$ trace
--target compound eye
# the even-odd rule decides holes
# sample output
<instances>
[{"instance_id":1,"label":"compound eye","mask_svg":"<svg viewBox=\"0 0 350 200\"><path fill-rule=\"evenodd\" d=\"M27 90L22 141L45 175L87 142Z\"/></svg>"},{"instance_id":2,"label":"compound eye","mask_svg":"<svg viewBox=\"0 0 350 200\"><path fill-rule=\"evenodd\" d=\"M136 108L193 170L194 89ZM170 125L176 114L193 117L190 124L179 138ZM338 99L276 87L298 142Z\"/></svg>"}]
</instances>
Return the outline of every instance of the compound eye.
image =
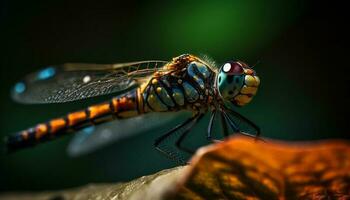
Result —
<instances>
[{"instance_id":1,"label":"compound eye","mask_svg":"<svg viewBox=\"0 0 350 200\"><path fill-rule=\"evenodd\" d=\"M242 66L238 63L237 62L233 62L231 63L226 63L223 67L223 71L227 73L227 74L234 75L239 75L243 74L244 71Z\"/></svg>"}]
</instances>

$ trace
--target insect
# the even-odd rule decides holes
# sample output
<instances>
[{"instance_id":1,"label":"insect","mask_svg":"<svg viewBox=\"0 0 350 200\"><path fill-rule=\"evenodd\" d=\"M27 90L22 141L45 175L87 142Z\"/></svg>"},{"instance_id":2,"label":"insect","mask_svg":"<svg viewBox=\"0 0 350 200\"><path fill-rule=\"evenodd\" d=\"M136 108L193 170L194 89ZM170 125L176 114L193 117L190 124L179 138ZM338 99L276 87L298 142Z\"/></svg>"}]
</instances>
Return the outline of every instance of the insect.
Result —
<instances>
[{"instance_id":1,"label":"insect","mask_svg":"<svg viewBox=\"0 0 350 200\"><path fill-rule=\"evenodd\" d=\"M257 91L260 81L253 68L241 61L237 60L228 61L219 68L211 61L188 54L183 54L168 62L155 60L115 64L94 64L72 63L49 67L40 71L29 75L23 80L15 85L12 92L12 96L15 101L29 104L60 103L78 100L101 95L116 93L115 97L103 103L90 106L83 110L72 112L63 117L53 119L7 137L7 146L10 151L28 147L69 133L78 132L81 136L76 139L70 151L75 152L92 149L99 145L131 135L136 126L136 132L147 128L148 121L160 124L164 121L171 120L171 116L178 112L186 110L191 112L191 116L155 140L154 145L156 149L172 159L179 160L176 154L162 147L162 144L175 134L179 135L175 143L179 151L192 153L192 151L183 146L183 142L190 131L203 117L206 112L211 112L206 138L210 141L214 141L213 133L213 125L218 117L221 122L224 137L229 136L229 129L242 134L259 136L260 130L256 125L235 111L234 106L241 107L250 102ZM122 128L127 125L135 127L131 129Z\"/></svg>"}]
</instances>

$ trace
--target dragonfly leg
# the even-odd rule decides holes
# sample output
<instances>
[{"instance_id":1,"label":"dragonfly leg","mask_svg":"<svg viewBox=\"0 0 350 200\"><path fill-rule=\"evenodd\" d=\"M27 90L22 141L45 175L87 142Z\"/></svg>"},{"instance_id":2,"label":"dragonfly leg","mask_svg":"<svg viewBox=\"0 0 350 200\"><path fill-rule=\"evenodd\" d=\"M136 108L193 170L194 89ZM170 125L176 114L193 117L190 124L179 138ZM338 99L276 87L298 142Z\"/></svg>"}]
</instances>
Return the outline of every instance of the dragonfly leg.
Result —
<instances>
[{"instance_id":1,"label":"dragonfly leg","mask_svg":"<svg viewBox=\"0 0 350 200\"><path fill-rule=\"evenodd\" d=\"M226 121L230 126L234 132L239 132L238 126L237 126L235 122L231 120L231 118L227 115L225 111L222 111L222 115L225 119L225 123Z\"/></svg>"},{"instance_id":2,"label":"dragonfly leg","mask_svg":"<svg viewBox=\"0 0 350 200\"><path fill-rule=\"evenodd\" d=\"M260 128L254 123L246 118L240 114L234 111L227 109L229 110L224 110L232 114L237 116L242 119L243 119L257 131L255 135L257 137L259 137L261 134Z\"/></svg>"},{"instance_id":3,"label":"dragonfly leg","mask_svg":"<svg viewBox=\"0 0 350 200\"><path fill-rule=\"evenodd\" d=\"M225 122L225 118L221 112L220 116L221 114L221 122L223 130L223 134L225 138L229 136L229 132L226 121Z\"/></svg>"},{"instance_id":4,"label":"dragonfly leg","mask_svg":"<svg viewBox=\"0 0 350 200\"><path fill-rule=\"evenodd\" d=\"M156 139L154 145L157 150L169 158L176 161L181 164L186 164L186 163L183 158L179 157L179 155L172 151L161 147L161 143L162 145L167 139L173 135L176 135L176 133L187 132L185 131L189 128L187 126L193 127L192 123L198 118L199 114L197 114L192 117L188 119L184 122L178 125L163 135Z\"/></svg>"},{"instance_id":5,"label":"dragonfly leg","mask_svg":"<svg viewBox=\"0 0 350 200\"><path fill-rule=\"evenodd\" d=\"M211 115L211 116L208 127L207 139L208 141L214 143L219 142L222 140L214 139L212 136L212 129L214 122L215 117L217 113L218 112L214 110ZM229 133L229 131L227 125L227 124L224 117L222 113L221 114L221 123L223 130L223 134L225 138L228 137Z\"/></svg>"},{"instance_id":6,"label":"dragonfly leg","mask_svg":"<svg viewBox=\"0 0 350 200\"><path fill-rule=\"evenodd\" d=\"M183 141L190 131L194 126L197 123L203 118L204 114L200 114L195 118L193 119L191 125L187 127L185 131L184 131L176 142L175 144L177 148L181 150L190 154L193 154L195 151L181 145Z\"/></svg>"},{"instance_id":7,"label":"dragonfly leg","mask_svg":"<svg viewBox=\"0 0 350 200\"><path fill-rule=\"evenodd\" d=\"M207 140L214 143L214 142L218 142L212 138L212 130L214 122L215 117L217 112L216 110L213 110L211 114L211 115L207 131Z\"/></svg>"},{"instance_id":8,"label":"dragonfly leg","mask_svg":"<svg viewBox=\"0 0 350 200\"><path fill-rule=\"evenodd\" d=\"M238 113L233 111L229 110L230 113L239 117L244 120L257 130L256 134L255 135L251 135L251 134L240 131L237 127L238 127L236 123L229 117L225 111L222 112L222 113L224 117L227 121L228 123L234 131L238 133L249 137L253 137L255 139L264 140L259 137L260 135L260 128L257 126L252 122L247 119Z\"/></svg>"}]
</instances>

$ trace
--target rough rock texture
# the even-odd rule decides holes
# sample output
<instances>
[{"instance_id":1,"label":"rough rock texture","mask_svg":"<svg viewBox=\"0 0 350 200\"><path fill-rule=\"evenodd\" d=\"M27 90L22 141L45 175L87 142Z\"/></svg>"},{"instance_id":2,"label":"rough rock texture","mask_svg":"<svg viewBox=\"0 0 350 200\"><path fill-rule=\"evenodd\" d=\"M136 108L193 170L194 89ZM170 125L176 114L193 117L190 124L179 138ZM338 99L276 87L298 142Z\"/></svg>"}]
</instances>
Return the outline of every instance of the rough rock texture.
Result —
<instances>
[{"instance_id":1,"label":"rough rock texture","mask_svg":"<svg viewBox=\"0 0 350 200\"><path fill-rule=\"evenodd\" d=\"M250 138L239 136L216 144L201 148L191 160L191 165L162 171L153 175L142 177L131 182L115 184L93 184L79 188L61 191L34 193L17 193L0 195L0 199L10 199L67 200L71 199L78 200L83 199L100 200L104 199L129 200L143 200L150 199L154 200L167 199L239 199L287 199L339 199L343 200L350 199L350 141L333 140L303 143L297 142L291 143L269 140L263 141L256 141Z\"/></svg>"}]
</instances>

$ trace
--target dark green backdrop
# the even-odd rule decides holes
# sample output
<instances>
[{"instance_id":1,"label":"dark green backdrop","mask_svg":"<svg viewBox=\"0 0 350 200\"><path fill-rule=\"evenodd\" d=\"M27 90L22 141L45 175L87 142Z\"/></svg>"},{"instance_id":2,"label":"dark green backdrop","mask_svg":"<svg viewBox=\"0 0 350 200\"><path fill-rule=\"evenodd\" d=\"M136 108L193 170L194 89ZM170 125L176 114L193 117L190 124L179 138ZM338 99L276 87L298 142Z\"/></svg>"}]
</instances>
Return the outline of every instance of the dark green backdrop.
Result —
<instances>
[{"instance_id":1,"label":"dark green backdrop","mask_svg":"<svg viewBox=\"0 0 350 200\"><path fill-rule=\"evenodd\" d=\"M344 45L348 37L342 29L349 25L345 21L345 7L334 2L331 5L298 0L284 1L273 0L269 1L199 1L145 2L131 1L108 3L101 1L90 3L83 1L28 1L10 0L0 2L1 41L0 46L1 80L0 137L15 132L46 120L89 105L92 101L81 101L74 103L51 105L22 105L12 102L9 96L9 90L14 83L26 74L47 65L68 62L112 63L148 59L169 59L182 53L207 54L220 63L232 58L239 58L251 64L261 61L256 68L262 82L260 90L251 104L238 110L260 126L264 137L268 137L289 140L311 140L325 138L349 138L348 125L349 101L348 48ZM152 146L154 138L161 133L155 130L102 149L92 154L77 158L68 157L65 150L70 137L65 138L10 155L1 155L0 164L0 190L36 190L65 188L95 182L124 181L176 165L155 151ZM206 124L204 121L194 132L204 137Z\"/></svg>"}]
</instances>

